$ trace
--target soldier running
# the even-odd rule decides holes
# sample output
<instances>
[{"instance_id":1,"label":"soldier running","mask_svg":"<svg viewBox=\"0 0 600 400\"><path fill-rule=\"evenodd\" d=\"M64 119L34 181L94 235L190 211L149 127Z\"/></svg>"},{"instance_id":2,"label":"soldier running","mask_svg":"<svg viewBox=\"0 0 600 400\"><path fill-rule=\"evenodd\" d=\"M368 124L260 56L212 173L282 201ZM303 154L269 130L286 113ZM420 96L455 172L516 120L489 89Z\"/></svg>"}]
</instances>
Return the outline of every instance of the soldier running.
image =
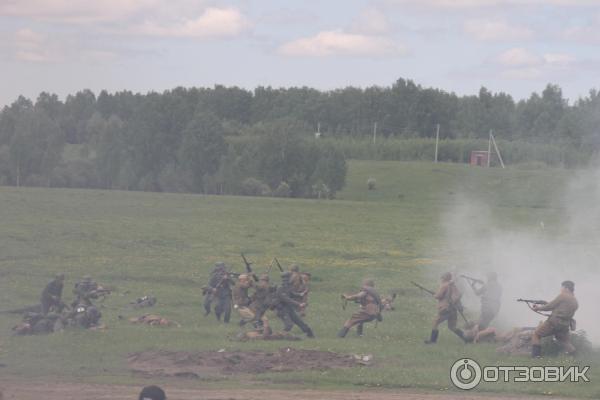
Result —
<instances>
[{"instance_id":1,"label":"soldier running","mask_svg":"<svg viewBox=\"0 0 600 400\"><path fill-rule=\"evenodd\" d=\"M365 279L360 292L352 295L342 295L342 298L347 301L356 301L360 303L360 310L354 314L345 322L343 327L338 333L338 337L344 338L353 326L357 326L357 334L362 337L363 333L363 324L375 320L382 321L381 315L382 305L380 297L374 287L374 281L370 279Z\"/></svg>"},{"instance_id":2,"label":"soldier running","mask_svg":"<svg viewBox=\"0 0 600 400\"><path fill-rule=\"evenodd\" d=\"M563 347L567 354L573 355L576 349L572 344L570 340L570 331L572 327L574 315L578 308L578 302L574 295L575 284L571 281L564 281L561 285L561 292L554 300L547 304L543 305L533 305L533 310L538 312L547 311L551 311L551 314L546 321L536 328L532 338L532 357L541 357L541 338L549 336L554 336Z\"/></svg>"},{"instance_id":3,"label":"soldier running","mask_svg":"<svg viewBox=\"0 0 600 400\"><path fill-rule=\"evenodd\" d=\"M274 307L277 311L277 315L285 322L287 318L292 324L286 323L285 331L290 331L294 324L297 325L309 338L313 338L314 334L312 330L302 319L296 312L295 308L303 309L306 305L297 301L292 298L293 292L290 280L291 276L291 272L285 272L281 274L282 281L282 285L278 287L275 293L274 300L275 302Z\"/></svg>"},{"instance_id":4,"label":"soldier running","mask_svg":"<svg viewBox=\"0 0 600 400\"><path fill-rule=\"evenodd\" d=\"M457 328L458 311L462 311L461 299L462 295L452 279L452 274L448 272L442 275L441 284L437 292L434 296L438 301L438 314L433 324L430 339L424 341L427 344L436 344L439 334L438 326L446 321L449 329L462 339L464 340L464 336L463 331Z\"/></svg>"}]
</instances>

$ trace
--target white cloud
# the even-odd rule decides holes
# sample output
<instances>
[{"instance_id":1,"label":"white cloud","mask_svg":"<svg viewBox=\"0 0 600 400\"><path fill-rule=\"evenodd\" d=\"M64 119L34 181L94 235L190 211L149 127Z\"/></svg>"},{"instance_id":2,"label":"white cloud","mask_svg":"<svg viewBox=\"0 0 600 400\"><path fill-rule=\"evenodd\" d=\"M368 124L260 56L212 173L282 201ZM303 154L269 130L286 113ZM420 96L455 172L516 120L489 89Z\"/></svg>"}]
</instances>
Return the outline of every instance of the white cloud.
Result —
<instances>
[{"instance_id":1,"label":"white cloud","mask_svg":"<svg viewBox=\"0 0 600 400\"><path fill-rule=\"evenodd\" d=\"M534 66L539 65L544 62L543 58L534 53L523 48L512 48L500 54L497 58L497 60L501 65L511 67L515 67Z\"/></svg>"},{"instance_id":2,"label":"white cloud","mask_svg":"<svg viewBox=\"0 0 600 400\"><path fill-rule=\"evenodd\" d=\"M499 67L501 76L508 79L536 79L567 71L577 63L576 58L569 54L563 53L552 53L538 54L523 48L512 48L498 55L495 60Z\"/></svg>"},{"instance_id":3,"label":"white cloud","mask_svg":"<svg viewBox=\"0 0 600 400\"><path fill-rule=\"evenodd\" d=\"M391 30L391 24L386 15L378 9L374 8L367 8L361 12L351 25L350 29L352 32L370 35L379 35L387 33Z\"/></svg>"},{"instance_id":4,"label":"white cloud","mask_svg":"<svg viewBox=\"0 0 600 400\"><path fill-rule=\"evenodd\" d=\"M211 7L206 9L199 17L192 19L186 19L178 22L165 25L152 21L147 21L142 25L133 29L134 33L156 36L177 37L208 38L225 38L238 36L248 29L250 24L244 15L237 8L215 8Z\"/></svg>"},{"instance_id":5,"label":"white cloud","mask_svg":"<svg viewBox=\"0 0 600 400\"><path fill-rule=\"evenodd\" d=\"M465 22L464 27L464 31L471 36L481 41L523 40L530 39L534 36L534 32L529 28L512 25L500 20L487 20L470 20Z\"/></svg>"},{"instance_id":6,"label":"white cloud","mask_svg":"<svg viewBox=\"0 0 600 400\"><path fill-rule=\"evenodd\" d=\"M395 43L392 39L380 36L374 36L344 32L339 30L332 31L323 31L312 37L302 38L286 43L280 47L279 52L284 55L291 56L309 56L313 57L336 56L391 56L404 54L405 51L403 47Z\"/></svg>"},{"instance_id":7,"label":"white cloud","mask_svg":"<svg viewBox=\"0 0 600 400\"><path fill-rule=\"evenodd\" d=\"M20 61L33 62L44 62L48 61L52 58L50 52L50 47L45 36L30 29L21 29L14 34L14 44L15 58Z\"/></svg>"}]
</instances>

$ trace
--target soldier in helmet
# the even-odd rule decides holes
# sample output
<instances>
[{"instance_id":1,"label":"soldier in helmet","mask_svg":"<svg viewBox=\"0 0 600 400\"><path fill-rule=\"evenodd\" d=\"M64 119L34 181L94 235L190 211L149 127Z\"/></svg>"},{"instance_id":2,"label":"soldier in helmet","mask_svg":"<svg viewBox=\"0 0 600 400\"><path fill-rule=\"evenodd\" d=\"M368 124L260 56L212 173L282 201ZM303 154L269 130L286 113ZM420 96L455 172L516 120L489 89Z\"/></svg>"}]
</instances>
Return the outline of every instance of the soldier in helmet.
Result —
<instances>
[{"instance_id":1,"label":"soldier in helmet","mask_svg":"<svg viewBox=\"0 0 600 400\"><path fill-rule=\"evenodd\" d=\"M91 305L93 299L97 298L96 294L99 287L98 283L93 280L90 275L85 275L81 280L76 283L73 292L76 297L72 305L73 307L81 303L85 303Z\"/></svg>"},{"instance_id":2,"label":"soldier in helmet","mask_svg":"<svg viewBox=\"0 0 600 400\"><path fill-rule=\"evenodd\" d=\"M139 395L139 400L167 400L166 394L163 389L157 386L153 385L151 386L147 386L143 388Z\"/></svg>"},{"instance_id":3,"label":"soldier in helmet","mask_svg":"<svg viewBox=\"0 0 600 400\"><path fill-rule=\"evenodd\" d=\"M65 277L64 274L58 274L52 281L47 284L42 293L40 301L42 309L42 314L46 315L52 310L62 311L64 305L62 301L62 294L64 285L64 281Z\"/></svg>"},{"instance_id":4,"label":"soldier in helmet","mask_svg":"<svg viewBox=\"0 0 600 400\"><path fill-rule=\"evenodd\" d=\"M240 326L246 325L245 324L254 320L256 316L254 312L250 307L251 301L249 294L249 289L254 286L254 282L248 274L241 274L233 289L233 307L241 317Z\"/></svg>"},{"instance_id":5,"label":"soldier in helmet","mask_svg":"<svg viewBox=\"0 0 600 400\"><path fill-rule=\"evenodd\" d=\"M231 287L236 284L232 279L230 274L223 262L216 263L211 275L208 286L204 288L204 303L205 315L210 314L213 301L215 303L214 310L217 318L220 322L222 315L224 323L228 323L230 319L231 309L232 290Z\"/></svg>"},{"instance_id":6,"label":"soldier in helmet","mask_svg":"<svg viewBox=\"0 0 600 400\"><path fill-rule=\"evenodd\" d=\"M273 294L275 293L275 287L270 285L270 279L268 274L262 274L255 286L255 291L251 298L251 302L249 307L254 313L255 317L255 321L262 331L264 337L272 333L270 328L268 319L266 313L271 307Z\"/></svg>"},{"instance_id":7,"label":"soldier in helmet","mask_svg":"<svg viewBox=\"0 0 600 400\"><path fill-rule=\"evenodd\" d=\"M532 357L541 357L541 338L549 336L554 336L563 347L567 354L575 354L575 349L570 340L570 331L572 327L574 315L578 308L578 302L574 295L574 290L575 284L571 281L564 281L561 285L561 293L552 301L544 305L533 305L534 311L551 311L551 314L546 321L539 325L532 336Z\"/></svg>"},{"instance_id":8,"label":"soldier in helmet","mask_svg":"<svg viewBox=\"0 0 600 400\"><path fill-rule=\"evenodd\" d=\"M292 298L293 290L290 280L291 276L291 272L283 272L281 275L282 282L281 286L277 288L274 298L275 302L274 306L277 310L277 315L285 321L287 318L293 324L298 326L308 337L313 338L314 334L312 330L301 318L296 312L295 308L303 309L306 305L297 301ZM291 329L290 325L286 326L286 331L292 330Z\"/></svg>"},{"instance_id":9,"label":"soldier in helmet","mask_svg":"<svg viewBox=\"0 0 600 400\"><path fill-rule=\"evenodd\" d=\"M441 284L438 290L434 295L438 302L438 314L433 324L433 327L430 339L424 342L428 344L436 344L439 334L438 326L446 321L449 329L462 339L464 340L464 336L463 331L457 328L458 311L462 311L461 299L462 295L452 279L452 274L448 272L442 275L441 280Z\"/></svg>"},{"instance_id":10,"label":"soldier in helmet","mask_svg":"<svg viewBox=\"0 0 600 400\"><path fill-rule=\"evenodd\" d=\"M354 314L345 322L343 328L338 332L338 337L344 338L353 326L357 326L357 334L362 337L363 331L363 324L375 320L382 320L381 317L382 303L379 295L374 288L374 281L370 279L364 279L360 292L352 295L342 295L342 298L347 301L357 301L360 305L360 310Z\"/></svg>"}]
</instances>

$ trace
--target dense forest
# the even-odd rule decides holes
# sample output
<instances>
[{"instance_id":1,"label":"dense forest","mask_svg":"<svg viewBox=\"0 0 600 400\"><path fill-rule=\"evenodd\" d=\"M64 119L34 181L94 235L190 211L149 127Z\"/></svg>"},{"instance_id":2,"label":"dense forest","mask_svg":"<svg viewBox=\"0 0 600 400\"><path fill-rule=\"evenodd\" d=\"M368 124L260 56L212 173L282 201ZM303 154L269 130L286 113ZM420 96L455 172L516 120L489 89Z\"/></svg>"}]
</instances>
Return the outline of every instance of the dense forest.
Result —
<instances>
[{"instance_id":1,"label":"dense forest","mask_svg":"<svg viewBox=\"0 0 600 400\"><path fill-rule=\"evenodd\" d=\"M390 87L348 88L328 91L305 88L282 88L259 87L253 91L232 87L178 88L160 93L137 94L126 91L111 94L104 91L97 94L85 89L61 101L55 94L41 93L34 102L21 96L0 113L0 184L9 185L104 188L113 189L307 197L332 197L345 183L346 158L418 159L425 154L430 158L431 140L439 123L445 148L461 148L442 157L442 161L464 161L471 146L484 147L489 130L510 149L506 158L519 162L518 149L548 146L586 155L584 159L560 155L544 161L549 164L576 165L586 161L600 149L600 93L594 89L586 96L569 105L558 86L548 85L541 94L535 93L525 100L515 101L510 95L481 88L478 95L464 96L418 85L411 81L400 79ZM427 151L401 152L407 143L417 147L427 146ZM377 138L384 143L370 144L376 122ZM395 143L399 155L389 154L395 147L385 143ZM320 140L314 136L317 126L322 134Z\"/></svg>"}]
</instances>

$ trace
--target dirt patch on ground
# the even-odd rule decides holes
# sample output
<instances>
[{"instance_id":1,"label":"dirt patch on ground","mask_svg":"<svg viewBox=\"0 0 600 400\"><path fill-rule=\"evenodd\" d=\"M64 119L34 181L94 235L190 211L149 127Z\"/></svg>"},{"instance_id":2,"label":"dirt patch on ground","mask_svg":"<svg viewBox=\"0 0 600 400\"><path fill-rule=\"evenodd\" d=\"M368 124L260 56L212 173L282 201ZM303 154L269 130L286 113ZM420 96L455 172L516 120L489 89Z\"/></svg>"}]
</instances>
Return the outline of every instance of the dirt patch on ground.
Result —
<instances>
[{"instance_id":1,"label":"dirt patch on ground","mask_svg":"<svg viewBox=\"0 0 600 400\"><path fill-rule=\"evenodd\" d=\"M286 347L274 352L252 351L236 351L184 352L162 351L151 351L129 354L128 361L130 369L136 373L146 376L179 377L199 378L222 375L243 374L257 374L269 372L285 372L301 370L324 370L332 368L342 368L356 366L360 362L353 355L349 355L323 351L295 349Z\"/></svg>"}]
</instances>

